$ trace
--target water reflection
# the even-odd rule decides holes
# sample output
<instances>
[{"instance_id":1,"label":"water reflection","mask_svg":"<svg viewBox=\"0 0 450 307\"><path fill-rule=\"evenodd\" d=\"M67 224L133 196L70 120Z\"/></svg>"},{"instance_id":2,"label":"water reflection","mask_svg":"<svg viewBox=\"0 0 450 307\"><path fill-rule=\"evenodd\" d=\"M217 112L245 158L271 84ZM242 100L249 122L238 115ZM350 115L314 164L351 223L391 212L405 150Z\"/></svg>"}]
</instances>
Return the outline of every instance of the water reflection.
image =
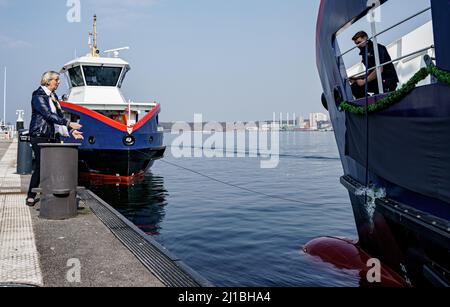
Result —
<instances>
[{"instance_id":1,"label":"water reflection","mask_svg":"<svg viewBox=\"0 0 450 307\"><path fill-rule=\"evenodd\" d=\"M164 185L164 178L151 173L147 173L134 184L130 185L112 184L102 183L97 180L82 183L122 214L134 224L146 233L153 236L159 236L161 228L160 226L165 216L165 207L167 204L168 193Z\"/></svg>"}]
</instances>

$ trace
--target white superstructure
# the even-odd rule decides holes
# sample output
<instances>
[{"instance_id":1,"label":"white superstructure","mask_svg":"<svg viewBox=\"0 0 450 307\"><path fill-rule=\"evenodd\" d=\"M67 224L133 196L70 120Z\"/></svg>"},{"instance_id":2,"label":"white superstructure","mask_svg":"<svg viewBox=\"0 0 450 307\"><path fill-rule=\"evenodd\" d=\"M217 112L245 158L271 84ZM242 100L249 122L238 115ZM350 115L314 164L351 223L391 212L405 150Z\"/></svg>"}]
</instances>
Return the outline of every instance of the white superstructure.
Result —
<instances>
[{"instance_id":1,"label":"white superstructure","mask_svg":"<svg viewBox=\"0 0 450 307\"><path fill-rule=\"evenodd\" d=\"M119 51L129 49L129 47L120 48L106 51L107 54L113 54L114 57L102 57L97 47L96 18L94 15L94 32L89 34L94 40L90 44L91 52L85 56L73 60L64 65L61 71L65 76L68 82L69 92L64 100L71 103L82 106L112 118L116 118L126 114L131 122L136 121L156 106L157 104L153 102L140 103L126 100L121 91L122 84L128 72L131 68L127 62L118 57Z\"/></svg>"}]
</instances>

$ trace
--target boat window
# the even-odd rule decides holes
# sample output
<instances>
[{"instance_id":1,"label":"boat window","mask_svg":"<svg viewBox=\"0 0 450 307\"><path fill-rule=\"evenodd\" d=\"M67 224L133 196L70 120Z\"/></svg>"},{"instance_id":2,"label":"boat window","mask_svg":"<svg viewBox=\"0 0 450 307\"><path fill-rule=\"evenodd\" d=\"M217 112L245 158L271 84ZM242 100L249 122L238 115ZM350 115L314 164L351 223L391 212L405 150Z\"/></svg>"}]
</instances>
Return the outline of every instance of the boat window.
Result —
<instances>
[{"instance_id":1,"label":"boat window","mask_svg":"<svg viewBox=\"0 0 450 307\"><path fill-rule=\"evenodd\" d=\"M352 39L357 32L363 31L367 33L372 44L377 43L386 47L387 53L382 52L378 56L373 47L369 52L369 73L376 73L382 75L382 80L386 79L387 71L395 70L399 80L397 88L407 82L423 67L434 60L434 42L430 0L423 0L409 1L407 6L403 0L388 0L374 11L370 10L367 15L353 23L345 26L337 32L336 38L334 43L337 61L343 78L347 84L355 79L365 77L365 66L363 62L363 52L357 47ZM377 92L382 93L396 89L385 89L381 83L372 85L373 93ZM429 84L432 80L430 77L423 81L419 85Z\"/></svg>"},{"instance_id":2,"label":"boat window","mask_svg":"<svg viewBox=\"0 0 450 307\"><path fill-rule=\"evenodd\" d=\"M118 85L119 88L121 88L124 80L126 76L126 75L130 69L129 67L125 67L123 71L122 76L120 78Z\"/></svg>"},{"instance_id":3,"label":"boat window","mask_svg":"<svg viewBox=\"0 0 450 307\"><path fill-rule=\"evenodd\" d=\"M78 87L86 85L84 83L82 72L80 66L76 66L76 67L71 68L67 71L69 71L69 76L72 88L73 87Z\"/></svg>"},{"instance_id":4,"label":"boat window","mask_svg":"<svg viewBox=\"0 0 450 307\"><path fill-rule=\"evenodd\" d=\"M122 69L121 67L116 67L94 66L83 66L83 69L86 80L87 86L117 86L117 85Z\"/></svg>"}]
</instances>

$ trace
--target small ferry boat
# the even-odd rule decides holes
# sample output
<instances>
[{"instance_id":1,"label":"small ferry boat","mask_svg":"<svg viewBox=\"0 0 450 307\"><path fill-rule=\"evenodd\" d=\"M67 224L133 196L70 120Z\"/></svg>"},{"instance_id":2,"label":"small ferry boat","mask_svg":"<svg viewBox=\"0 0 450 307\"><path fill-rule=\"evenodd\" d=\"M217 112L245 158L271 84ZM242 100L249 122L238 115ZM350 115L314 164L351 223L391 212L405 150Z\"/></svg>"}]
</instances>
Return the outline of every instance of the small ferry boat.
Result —
<instances>
[{"instance_id":1,"label":"small ferry boat","mask_svg":"<svg viewBox=\"0 0 450 307\"><path fill-rule=\"evenodd\" d=\"M450 61L448 31L450 27L450 1L431 0L428 7L382 31L376 32L374 24L369 38L375 45L380 36L420 15L431 13L432 21L421 26L404 37L387 45L393 60L383 63L375 52L376 65L372 68L358 67L347 68L342 60L343 55L358 51L355 47L343 53L340 49L337 37L345 30L390 1L344 0L322 0L318 17L316 46L317 64L324 91L322 102L330 114L344 171L341 183L348 189L359 236L358 242L349 250L349 240L325 238L312 241L304 247L307 252L329 262L340 261L338 266L349 269L367 267L360 259L378 259L387 273L382 276L382 284L390 286L450 286L450 160ZM384 93L379 83L379 94L366 93L363 99L354 99L349 81L353 74L361 74L365 80L374 69L381 77L381 68L389 64L395 64L401 84L394 92ZM330 254L336 255L339 260L333 260Z\"/></svg>"},{"instance_id":2,"label":"small ferry boat","mask_svg":"<svg viewBox=\"0 0 450 307\"><path fill-rule=\"evenodd\" d=\"M121 91L122 85L127 74L130 70L130 65L119 57L119 52L129 47L105 51L111 57L102 57L97 47L97 19L94 15L94 22L93 31L90 35L90 54L73 60L64 65L61 71L66 77L69 87L69 95L64 95L61 105L67 117L72 121L80 122L83 126L84 139L79 150L79 166L81 175L88 175L95 178L116 179L125 183L143 174L153 165L154 161L163 157L166 148L163 144L163 129L159 127L159 115L161 108L159 104L154 102L136 102L126 101Z\"/></svg>"}]
</instances>

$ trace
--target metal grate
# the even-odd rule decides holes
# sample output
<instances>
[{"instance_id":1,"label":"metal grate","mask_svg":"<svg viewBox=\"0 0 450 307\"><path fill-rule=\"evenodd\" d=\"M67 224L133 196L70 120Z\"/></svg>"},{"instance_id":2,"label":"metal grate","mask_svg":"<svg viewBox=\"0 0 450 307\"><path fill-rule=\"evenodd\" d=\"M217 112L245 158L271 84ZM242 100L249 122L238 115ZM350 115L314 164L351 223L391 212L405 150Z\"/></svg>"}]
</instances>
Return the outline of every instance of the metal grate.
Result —
<instances>
[{"instance_id":1,"label":"metal grate","mask_svg":"<svg viewBox=\"0 0 450 307\"><path fill-rule=\"evenodd\" d=\"M43 282L35 240L29 208L24 205L25 195L0 195L0 285L25 285L42 286Z\"/></svg>"},{"instance_id":2,"label":"metal grate","mask_svg":"<svg viewBox=\"0 0 450 307\"><path fill-rule=\"evenodd\" d=\"M213 285L186 265L178 258L171 254L162 246L149 236L144 233L96 195L90 191L81 192L82 197L96 215L112 232L139 260L139 261L157 277L168 287L210 287Z\"/></svg>"},{"instance_id":3,"label":"metal grate","mask_svg":"<svg viewBox=\"0 0 450 307\"><path fill-rule=\"evenodd\" d=\"M28 207L25 206L25 194L9 195L10 194L20 193L21 182L20 175L15 174L16 170L17 146L17 139L9 145L9 146L0 161L0 193L8 195L0 195L0 285L5 286L42 286L43 282L35 240L30 212Z\"/></svg>"}]
</instances>

